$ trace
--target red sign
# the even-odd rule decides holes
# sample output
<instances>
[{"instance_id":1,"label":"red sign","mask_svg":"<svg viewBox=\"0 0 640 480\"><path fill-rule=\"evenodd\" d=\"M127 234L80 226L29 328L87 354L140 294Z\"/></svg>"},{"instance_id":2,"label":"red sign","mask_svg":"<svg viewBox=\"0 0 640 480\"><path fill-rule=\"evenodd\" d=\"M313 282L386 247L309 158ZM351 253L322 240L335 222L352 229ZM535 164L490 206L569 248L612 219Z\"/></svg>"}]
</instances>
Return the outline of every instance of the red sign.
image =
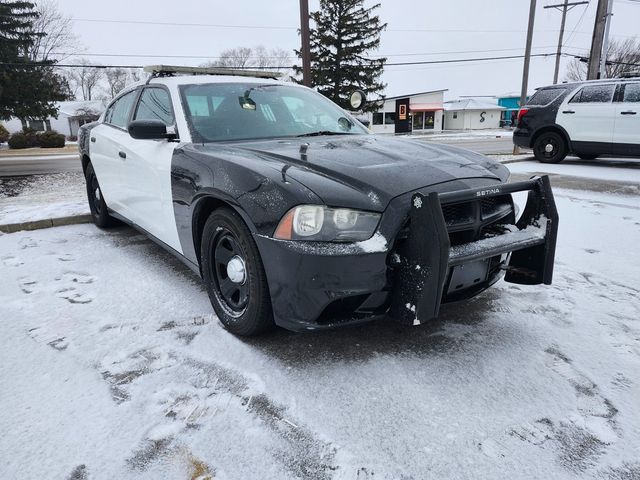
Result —
<instances>
[{"instance_id":1,"label":"red sign","mask_svg":"<svg viewBox=\"0 0 640 480\"><path fill-rule=\"evenodd\" d=\"M399 120L406 120L407 118L407 106L403 104L402 104L400 105L399 106Z\"/></svg>"}]
</instances>

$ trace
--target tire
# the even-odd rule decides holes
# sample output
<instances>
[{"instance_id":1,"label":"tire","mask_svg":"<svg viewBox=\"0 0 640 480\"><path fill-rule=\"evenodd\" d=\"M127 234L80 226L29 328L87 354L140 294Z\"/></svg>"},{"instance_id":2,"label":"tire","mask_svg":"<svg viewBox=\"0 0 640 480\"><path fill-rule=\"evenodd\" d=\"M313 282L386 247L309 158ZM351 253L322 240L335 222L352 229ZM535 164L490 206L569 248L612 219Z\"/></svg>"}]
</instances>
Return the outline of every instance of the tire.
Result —
<instances>
[{"instance_id":1,"label":"tire","mask_svg":"<svg viewBox=\"0 0 640 480\"><path fill-rule=\"evenodd\" d=\"M237 213L227 208L222 208L212 212L205 224L201 240L201 264L203 276L211 303L217 315L227 330L239 336L254 336L271 329L274 323L269 291L266 277L259 252L250 231Z\"/></svg>"},{"instance_id":2,"label":"tire","mask_svg":"<svg viewBox=\"0 0 640 480\"><path fill-rule=\"evenodd\" d=\"M585 160L593 160L599 157L597 156L599 155L589 154L579 154L577 155L580 159Z\"/></svg>"},{"instance_id":3,"label":"tire","mask_svg":"<svg viewBox=\"0 0 640 480\"><path fill-rule=\"evenodd\" d=\"M88 163L85 174L86 185L88 201L92 217L95 224L101 228L106 228L114 226L119 223L116 219L109 215L107 206L101 191L96 174L91 163Z\"/></svg>"},{"instance_id":4,"label":"tire","mask_svg":"<svg viewBox=\"0 0 640 480\"><path fill-rule=\"evenodd\" d=\"M568 150L566 142L562 135L553 131L541 133L533 144L533 151L537 160L543 163L559 163L566 157Z\"/></svg>"}]
</instances>

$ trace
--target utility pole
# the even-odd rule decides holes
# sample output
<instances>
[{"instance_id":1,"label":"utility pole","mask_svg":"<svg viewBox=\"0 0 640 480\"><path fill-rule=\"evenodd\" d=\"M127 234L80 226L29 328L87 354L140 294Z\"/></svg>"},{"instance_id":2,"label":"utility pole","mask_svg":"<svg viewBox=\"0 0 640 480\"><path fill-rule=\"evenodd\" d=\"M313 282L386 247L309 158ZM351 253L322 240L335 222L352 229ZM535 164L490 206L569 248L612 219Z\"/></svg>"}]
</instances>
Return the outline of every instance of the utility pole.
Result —
<instances>
[{"instance_id":1,"label":"utility pole","mask_svg":"<svg viewBox=\"0 0 640 480\"><path fill-rule=\"evenodd\" d=\"M607 17L608 0L598 0L596 15L593 34L588 67L587 74L587 80L591 80L600 78L600 74L599 70L603 44L605 25Z\"/></svg>"},{"instance_id":2,"label":"utility pole","mask_svg":"<svg viewBox=\"0 0 640 480\"><path fill-rule=\"evenodd\" d=\"M556 84L558 83L558 78L560 65L560 61L562 54L562 46L565 27L566 21L567 12L577 5L588 4L588 1L582 1L569 3L569 0L565 0L563 4L548 5L543 8L545 9L554 8L559 10L562 12L561 25L557 49L553 83Z\"/></svg>"},{"instance_id":3,"label":"utility pole","mask_svg":"<svg viewBox=\"0 0 640 480\"><path fill-rule=\"evenodd\" d=\"M309 13L308 0L300 0L300 13L301 35L301 49L303 69L303 84L308 87L312 87L311 72L310 36L309 21Z\"/></svg>"},{"instance_id":4,"label":"utility pole","mask_svg":"<svg viewBox=\"0 0 640 480\"><path fill-rule=\"evenodd\" d=\"M530 6L528 24L527 37L526 41L524 62L520 102L519 107L522 108L526 102L528 87L528 80L531 52L536 6L536 0L530 0ZM514 146L513 154L519 154L519 147L515 145Z\"/></svg>"},{"instance_id":5,"label":"utility pole","mask_svg":"<svg viewBox=\"0 0 640 480\"><path fill-rule=\"evenodd\" d=\"M608 51L609 43L609 34L612 14L613 0L608 0L607 11L605 21L605 29L602 49L600 65L600 77L602 78L606 76L606 63Z\"/></svg>"}]
</instances>

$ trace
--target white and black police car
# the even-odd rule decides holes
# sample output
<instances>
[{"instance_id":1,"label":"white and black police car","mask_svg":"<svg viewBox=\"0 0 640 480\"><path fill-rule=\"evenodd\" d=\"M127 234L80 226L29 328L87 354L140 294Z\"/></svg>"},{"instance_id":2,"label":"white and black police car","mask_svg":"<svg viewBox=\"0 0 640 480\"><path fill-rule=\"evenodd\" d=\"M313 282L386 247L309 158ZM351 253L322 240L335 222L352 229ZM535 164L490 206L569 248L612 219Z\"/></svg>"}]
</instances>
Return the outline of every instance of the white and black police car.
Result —
<instances>
[{"instance_id":1,"label":"white and black police car","mask_svg":"<svg viewBox=\"0 0 640 480\"><path fill-rule=\"evenodd\" d=\"M585 160L590 160L602 155L629 156L640 156L640 78L628 78L626 79L611 79L559 84L538 89L524 107L519 110L516 128L513 135L514 144L526 148L532 148L535 156L541 163L559 163L569 154L574 154Z\"/></svg>"},{"instance_id":2,"label":"white and black police car","mask_svg":"<svg viewBox=\"0 0 640 480\"><path fill-rule=\"evenodd\" d=\"M530 284L551 284L558 218L547 176L508 185L509 169L479 154L438 144L373 135L349 113L312 89L278 79L271 73L154 66L149 80L126 88L114 99L98 121L80 128L79 146L92 216L99 227L106 228L122 221L140 230L189 265L205 282L214 310L227 329L238 335L253 335L277 325L300 332L362 322L384 315L411 326L437 317L441 302L470 298L497 281L505 271L505 281ZM528 203L518 219L510 193L528 190ZM362 91L351 96L352 107L362 109Z\"/></svg>"}]
</instances>

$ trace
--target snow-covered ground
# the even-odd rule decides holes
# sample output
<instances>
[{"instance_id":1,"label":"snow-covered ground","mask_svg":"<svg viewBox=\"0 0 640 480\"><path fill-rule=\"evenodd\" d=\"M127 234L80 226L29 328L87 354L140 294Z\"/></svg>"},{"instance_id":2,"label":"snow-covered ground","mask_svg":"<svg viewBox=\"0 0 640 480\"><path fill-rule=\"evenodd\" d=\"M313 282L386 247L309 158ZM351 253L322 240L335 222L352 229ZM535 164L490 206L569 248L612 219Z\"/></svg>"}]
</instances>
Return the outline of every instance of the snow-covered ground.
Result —
<instances>
[{"instance_id":1,"label":"snow-covered ground","mask_svg":"<svg viewBox=\"0 0 640 480\"><path fill-rule=\"evenodd\" d=\"M640 161L631 158L627 159L619 158L603 158L587 161L581 160L576 157L569 157L559 164L547 164L538 162L533 158L529 161L513 163L508 166L512 173L537 172L552 174L569 175L582 178L595 178L603 180L609 180L621 182L634 181L638 182L640 178ZM497 157L500 159L507 156L498 155L491 158Z\"/></svg>"},{"instance_id":2,"label":"snow-covered ground","mask_svg":"<svg viewBox=\"0 0 640 480\"><path fill-rule=\"evenodd\" d=\"M400 137L417 138L440 139L444 140L451 139L455 139L459 140L466 139L492 138L501 137L513 137L513 130L507 129L482 129L480 130L453 130L419 134L397 135Z\"/></svg>"},{"instance_id":3,"label":"snow-covered ground","mask_svg":"<svg viewBox=\"0 0 640 480\"><path fill-rule=\"evenodd\" d=\"M0 178L0 225L18 223L76 215L89 214L89 208L86 198L85 182L82 173L60 173L51 175L40 175L25 177L10 177Z\"/></svg>"},{"instance_id":4,"label":"snow-covered ground","mask_svg":"<svg viewBox=\"0 0 640 480\"><path fill-rule=\"evenodd\" d=\"M640 202L637 196L555 189L561 218L554 284L545 288L500 283L471 301L443 306L440 321L412 329L384 321L349 329L305 335L278 331L260 339L242 340L227 333L214 317L207 295L196 276L148 240L126 227L103 232L90 224L0 235L0 478L175 479L422 479L426 478L593 479L640 479Z\"/></svg>"}]
</instances>

